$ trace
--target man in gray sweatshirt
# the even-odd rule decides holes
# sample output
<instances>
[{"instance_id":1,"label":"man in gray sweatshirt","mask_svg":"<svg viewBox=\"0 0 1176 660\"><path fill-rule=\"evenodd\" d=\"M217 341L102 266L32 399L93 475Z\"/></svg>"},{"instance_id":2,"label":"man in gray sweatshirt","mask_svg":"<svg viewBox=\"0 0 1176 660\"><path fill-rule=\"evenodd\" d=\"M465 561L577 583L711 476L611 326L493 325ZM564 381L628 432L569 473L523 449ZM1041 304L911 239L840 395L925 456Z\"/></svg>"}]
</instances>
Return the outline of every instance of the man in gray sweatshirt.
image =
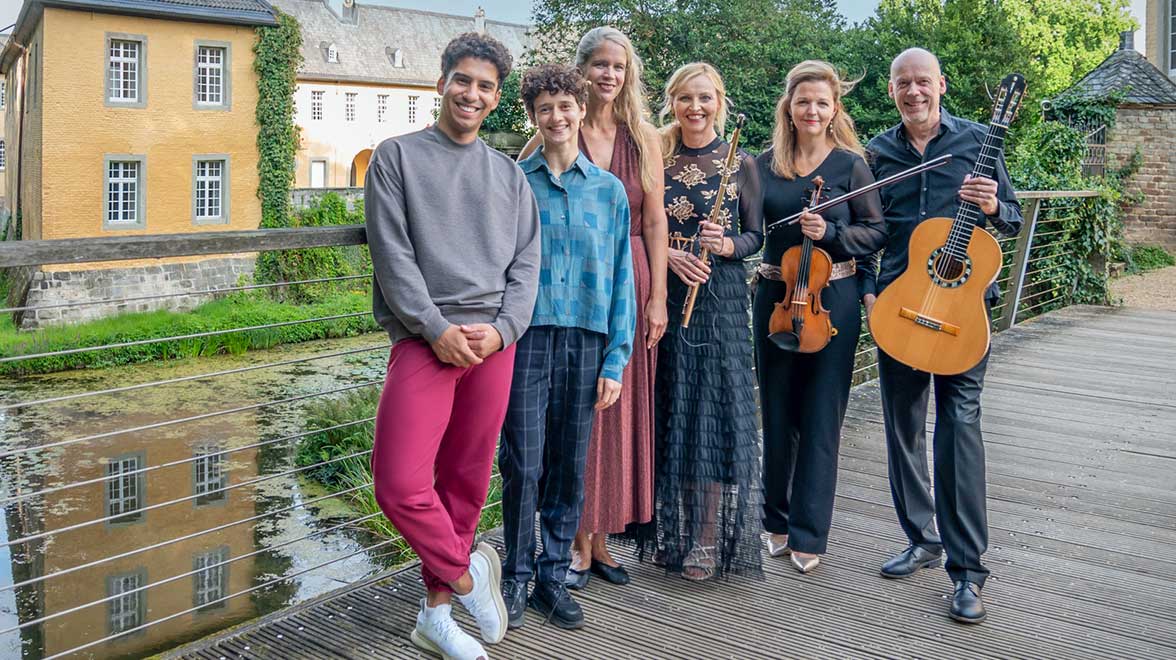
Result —
<instances>
[{"instance_id":1,"label":"man in gray sweatshirt","mask_svg":"<svg viewBox=\"0 0 1176 660\"><path fill-rule=\"evenodd\" d=\"M536 298L540 265L539 212L524 173L508 157L493 150L476 137L483 120L498 105L502 83L511 68L511 56L502 44L484 35L469 32L454 39L443 52L438 92L443 98L436 126L385 141L376 148L366 176L365 203L367 234L374 270L373 312L394 342L376 420L372 460L376 498L385 514L419 556L427 592L411 638L416 645L449 658L488 658L482 646L451 618L450 603L453 592L476 619L484 642L497 643L506 634L506 612L499 586L501 566L495 550L483 542L471 555L470 548L487 494L492 463L509 396L516 341L528 327Z\"/></svg>"}]
</instances>

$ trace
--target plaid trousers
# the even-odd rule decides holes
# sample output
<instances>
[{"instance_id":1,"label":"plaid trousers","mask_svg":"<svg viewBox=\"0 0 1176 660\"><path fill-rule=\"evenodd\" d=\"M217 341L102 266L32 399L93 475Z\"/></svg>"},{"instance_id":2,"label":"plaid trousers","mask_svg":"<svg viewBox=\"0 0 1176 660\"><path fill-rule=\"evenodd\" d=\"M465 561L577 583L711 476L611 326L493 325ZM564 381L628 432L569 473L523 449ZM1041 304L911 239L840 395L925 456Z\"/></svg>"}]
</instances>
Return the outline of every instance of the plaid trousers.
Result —
<instances>
[{"instance_id":1,"label":"plaid trousers","mask_svg":"<svg viewBox=\"0 0 1176 660\"><path fill-rule=\"evenodd\" d=\"M583 480L596 400L596 384L601 369L607 336L583 329L552 326L537 326L529 328L518 342L511 389L498 460L503 483L502 511L506 550L503 560L503 579L526 583L537 573L538 582L562 582L570 563L572 542L579 525L584 495ZM540 515L540 532L543 548L536 562L535 517L537 508Z\"/></svg>"}]
</instances>

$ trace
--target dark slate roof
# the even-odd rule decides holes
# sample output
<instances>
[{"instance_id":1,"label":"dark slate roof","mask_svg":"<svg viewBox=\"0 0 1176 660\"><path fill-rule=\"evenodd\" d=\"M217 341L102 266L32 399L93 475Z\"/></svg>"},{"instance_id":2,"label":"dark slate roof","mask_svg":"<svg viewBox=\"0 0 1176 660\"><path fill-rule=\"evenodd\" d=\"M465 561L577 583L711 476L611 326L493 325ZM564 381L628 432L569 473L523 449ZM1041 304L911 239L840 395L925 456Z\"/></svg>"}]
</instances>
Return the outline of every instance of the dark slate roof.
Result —
<instances>
[{"instance_id":1,"label":"dark slate roof","mask_svg":"<svg viewBox=\"0 0 1176 660\"><path fill-rule=\"evenodd\" d=\"M12 38L0 54L0 70L7 70L17 53L16 43L26 43L35 28L45 7L49 7L167 19L254 26L276 25L276 15L267 0L25 0L13 32Z\"/></svg>"},{"instance_id":2,"label":"dark slate roof","mask_svg":"<svg viewBox=\"0 0 1176 660\"><path fill-rule=\"evenodd\" d=\"M1176 105L1176 84L1137 51L1133 49L1122 49L1116 51L1067 90L1061 93L1060 97L1077 98L1103 98L1112 93L1125 92L1123 103L1142 105Z\"/></svg>"},{"instance_id":3,"label":"dark slate roof","mask_svg":"<svg viewBox=\"0 0 1176 660\"><path fill-rule=\"evenodd\" d=\"M298 74L301 79L364 82L415 85L434 85L439 77L441 55L448 42L459 34L475 30L475 17L356 3L353 15L343 18L328 7L323 0L270 0L275 8L293 16L300 24L303 37L304 63ZM485 19L485 32L502 42L514 56L516 65L530 42L528 26ZM399 48L403 55L403 67L394 67L390 55ZM338 51L338 62L327 62L327 49L333 43Z\"/></svg>"}]
</instances>

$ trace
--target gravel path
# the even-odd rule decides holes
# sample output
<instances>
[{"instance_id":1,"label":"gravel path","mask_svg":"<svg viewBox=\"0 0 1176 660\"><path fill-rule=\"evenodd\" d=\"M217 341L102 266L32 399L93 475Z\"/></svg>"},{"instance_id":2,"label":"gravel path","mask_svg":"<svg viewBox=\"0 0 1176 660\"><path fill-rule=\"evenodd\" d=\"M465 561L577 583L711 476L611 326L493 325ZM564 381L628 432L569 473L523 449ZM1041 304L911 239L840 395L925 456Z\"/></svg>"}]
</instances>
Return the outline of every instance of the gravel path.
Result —
<instances>
[{"instance_id":1,"label":"gravel path","mask_svg":"<svg viewBox=\"0 0 1176 660\"><path fill-rule=\"evenodd\" d=\"M1125 275L1111 281L1110 288L1114 298L1121 299L1124 306L1145 309L1176 311L1176 265L1139 275Z\"/></svg>"}]
</instances>

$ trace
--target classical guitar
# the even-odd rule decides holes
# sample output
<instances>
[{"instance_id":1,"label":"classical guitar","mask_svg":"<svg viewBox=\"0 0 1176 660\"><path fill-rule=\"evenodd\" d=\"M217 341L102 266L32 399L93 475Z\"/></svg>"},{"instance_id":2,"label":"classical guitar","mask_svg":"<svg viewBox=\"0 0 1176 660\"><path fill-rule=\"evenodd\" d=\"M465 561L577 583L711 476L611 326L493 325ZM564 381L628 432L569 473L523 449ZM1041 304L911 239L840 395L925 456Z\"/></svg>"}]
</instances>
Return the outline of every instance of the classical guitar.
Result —
<instances>
[{"instance_id":1,"label":"classical guitar","mask_svg":"<svg viewBox=\"0 0 1176 660\"><path fill-rule=\"evenodd\" d=\"M990 322L983 296L1001 268L1001 252L997 242L987 231L973 231L983 216L981 210L972 203L962 201L955 218L929 218L916 226L910 238L907 269L878 296L869 319L870 330L878 346L891 357L913 368L939 375L960 374L978 364L990 346ZM972 173L974 177L996 178L996 170L1007 131L1024 95L1025 83L1023 76L1013 73L1003 79L998 91L988 130Z\"/></svg>"}]
</instances>

